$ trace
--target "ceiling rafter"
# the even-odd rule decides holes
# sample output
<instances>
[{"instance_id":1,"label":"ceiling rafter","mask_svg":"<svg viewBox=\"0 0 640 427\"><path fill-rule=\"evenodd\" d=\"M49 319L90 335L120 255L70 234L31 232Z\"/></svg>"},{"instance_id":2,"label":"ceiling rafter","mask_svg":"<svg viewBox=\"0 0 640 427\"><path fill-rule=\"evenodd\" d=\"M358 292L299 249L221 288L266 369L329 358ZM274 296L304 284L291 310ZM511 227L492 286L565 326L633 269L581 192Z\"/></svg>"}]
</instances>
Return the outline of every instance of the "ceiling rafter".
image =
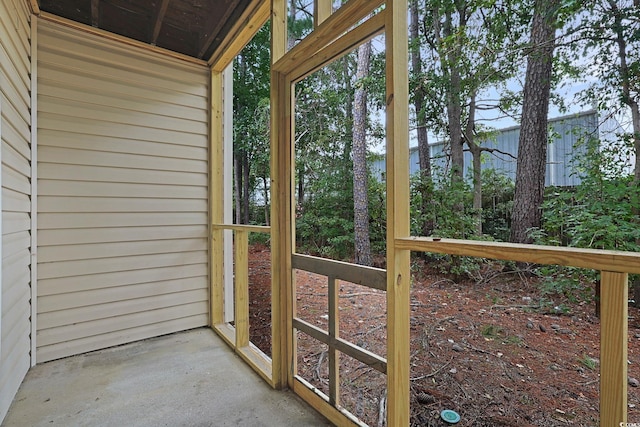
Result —
<instances>
[{"instance_id":1,"label":"ceiling rafter","mask_svg":"<svg viewBox=\"0 0 640 427\"><path fill-rule=\"evenodd\" d=\"M101 0L91 0L91 25L94 27L99 28L99 1Z\"/></svg>"},{"instance_id":2,"label":"ceiling rafter","mask_svg":"<svg viewBox=\"0 0 640 427\"><path fill-rule=\"evenodd\" d=\"M84 25L144 43L151 47L159 47L197 59L203 59L207 56L212 56L222 43L227 39L228 33L236 27L237 23L232 22L244 16L247 9L255 10L256 6L269 0L24 0L37 7L43 12Z\"/></svg>"},{"instance_id":3,"label":"ceiling rafter","mask_svg":"<svg viewBox=\"0 0 640 427\"><path fill-rule=\"evenodd\" d=\"M201 46L197 57L202 59L213 43L216 37L219 33L231 14L232 14L238 5L241 0L231 0L225 7L225 11L221 18L218 18L215 23L211 32L205 41ZM208 27L210 22L207 22Z\"/></svg>"},{"instance_id":4,"label":"ceiling rafter","mask_svg":"<svg viewBox=\"0 0 640 427\"><path fill-rule=\"evenodd\" d=\"M161 4L155 9L152 17L153 29L150 42L152 45L156 45L160 32L162 25L170 0L162 0Z\"/></svg>"}]
</instances>

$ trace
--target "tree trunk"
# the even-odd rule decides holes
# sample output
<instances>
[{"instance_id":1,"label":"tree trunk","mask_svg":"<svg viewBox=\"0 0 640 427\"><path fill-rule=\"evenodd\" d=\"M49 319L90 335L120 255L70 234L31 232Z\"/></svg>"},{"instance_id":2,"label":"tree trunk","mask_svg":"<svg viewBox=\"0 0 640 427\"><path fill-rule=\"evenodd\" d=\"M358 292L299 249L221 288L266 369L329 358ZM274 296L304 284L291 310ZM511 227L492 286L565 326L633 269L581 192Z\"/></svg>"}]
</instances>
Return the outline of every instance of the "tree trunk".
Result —
<instances>
[{"instance_id":1,"label":"tree trunk","mask_svg":"<svg viewBox=\"0 0 640 427\"><path fill-rule=\"evenodd\" d=\"M370 247L368 201L367 183L368 179L366 164L366 135L367 103L367 90L363 81L368 76L371 51L371 41L358 47L356 80L359 84L356 89L354 99L353 120L353 142L352 146L353 168L354 223L355 237L355 263L370 266L372 263Z\"/></svg>"},{"instance_id":2,"label":"tree trunk","mask_svg":"<svg viewBox=\"0 0 640 427\"><path fill-rule=\"evenodd\" d=\"M243 191L243 196L242 200L243 204L243 224L250 224L250 199L249 201L250 193L250 172L248 156L247 152L244 149L242 152Z\"/></svg>"},{"instance_id":3,"label":"tree trunk","mask_svg":"<svg viewBox=\"0 0 640 427\"><path fill-rule=\"evenodd\" d=\"M441 66L443 67L443 74L449 76L449 86L446 99L447 105L447 115L450 140L451 162L452 181L462 182L464 175L464 144L462 136L462 123L461 86L462 82L459 70L454 66L448 66L443 62ZM445 20L443 24L443 33L446 39L453 36L453 25L451 11L445 12ZM459 63L460 53L460 47L456 46L447 52L447 64L455 64ZM463 27L466 21L464 15L460 12L460 27Z\"/></svg>"},{"instance_id":4,"label":"tree trunk","mask_svg":"<svg viewBox=\"0 0 640 427\"><path fill-rule=\"evenodd\" d=\"M525 81L523 105L516 175L516 181L510 241L520 243L531 243L531 239L528 235L528 230L541 225L541 209L544 193L548 138L547 127L555 32L558 0L535 0L530 44L531 48L528 58Z\"/></svg>"},{"instance_id":5,"label":"tree trunk","mask_svg":"<svg viewBox=\"0 0 640 427\"><path fill-rule=\"evenodd\" d=\"M242 224L242 205L241 201L242 197L242 163L240 160L240 155L237 151L234 156L234 173L235 213L235 224Z\"/></svg>"},{"instance_id":6,"label":"tree trunk","mask_svg":"<svg viewBox=\"0 0 640 427\"><path fill-rule=\"evenodd\" d=\"M482 196L481 157L483 149L480 145L476 143L474 131L475 123L476 101L476 92L472 91L470 95L469 110L467 122L465 129L464 139L472 155L473 179L473 207L475 212L476 222L475 227L476 229L475 234L479 236L482 235Z\"/></svg>"},{"instance_id":7,"label":"tree trunk","mask_svg":"<svg viewBox=\"0 0 640 427\"><path fill-rule=\"evenodd\" d=\"M609 5L614 15L614 20L615 24L613 28L616 35L616 43L618 47L618 55L620 63L619 67L622 90L622 101L631 109L632 117L632 125L634 148L634 152L636 159L634 171L634 185L640 185L640 109L638 104L637 95L632 94L631 81L633 76L627 60L627 42L624 32L623 15L615 1L609 0Z\"/></svg>"},{"instance_id":8,"label":"tree trunk","mask_svg":"<svg viewBox=\"0 0 640 427\"><path fill-rule=\"evenodd\" d=\"M419 15L418 0L412 0L410 5L411 21L410 29L411 57L411 66L414 77L418 82L413 93L413 98L416 117L416 126L420 174L421 212L428 212L432 197L430 153L426 123L425 107L426 93L422 83L422 61L420 49L421 45L419 37ZM422 234L426 236L431 235L434 227L433 220L428 220L425 218L422 228Z\"/></svg>"},{"instance_id":9,"label":"tree trunk","mask_svg":"<svg viewBox=\"0 0 640 427\"><path fill-rule=\"evenodd\" d=\"M270 192L268 186L268 184L269 178L265 175L262 176L264 191L264 206L265 220L265 224L266 226L270 226L270 207L269 198Z\"/></svg>"}]
</instances>

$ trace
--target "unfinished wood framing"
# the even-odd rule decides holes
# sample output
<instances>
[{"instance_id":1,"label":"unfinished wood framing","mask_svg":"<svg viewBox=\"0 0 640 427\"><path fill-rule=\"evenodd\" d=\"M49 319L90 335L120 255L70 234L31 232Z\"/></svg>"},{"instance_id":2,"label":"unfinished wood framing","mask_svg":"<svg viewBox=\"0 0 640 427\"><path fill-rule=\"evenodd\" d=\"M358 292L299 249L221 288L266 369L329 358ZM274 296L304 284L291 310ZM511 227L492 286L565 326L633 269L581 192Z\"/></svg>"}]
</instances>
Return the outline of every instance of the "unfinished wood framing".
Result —
<instances>
[{"instance_id":1,"label":"unfinished wood framing","mask_svg":"<svg viewBox=\"0 0 640 427\"><path fill-rule=\"evenodd\" d=\"M407 0L387 0L386 5L386 88L387 164L386 168L387 188L387 326L388 333L387 344L388 377L387 426L409 426L410 410L410 288L411 284L410 271L410 252L396 247L395 243L396 239L409 236L409 172L407 166L409 159L408 126L408 49Z\"/></svg>"},{"instance_id":2,"label":"unfinished wood framing","mask_svg":"<svg viewBox=\"0 0 640 427\"><path fill-rule=\"evenodd\" d=\"M387 134L388 176L396 175L388 181L387 196L388 200L387 213L389 219L388 243L409 235L409 179L406 165L408 161L408 97L406 2L387 2L384 10L372 13L382 2L362 0L351 0L317 26L315 30L280 59L272 68L276 109L271 111L277 119L273 126L272 152L279 151L271 170L277 170L280 186L272 197L278 215L271 215L281 227L274 243L279 246L277 264L280 283L288 281L287 304L282 310L288 313L287 337L291 336L291 343L288 347L289 370L294 376L288 383L313 406L320 410L339 426L358 422L338 406L338 395L337 349L387 374L389 396L389 409L387 413L387 425L409 425L409 287L409 250L397 250L392 243L387 246L388 265L393 266L386 275L374 269L365 271L324 260L319 260L293 253L295 225L291 207L294 165L292 139L294 125L291 118L293 113L292 85L314 71L354 49L361 43L384 31L386 32L387 70ZM366 285L370 280L374 288L387 290L388 330L393 332L389 334L388 351L389 360L385 360L356 347L340 338L338 332L338 313L330 313L330 331L326 332L296 317L295 286L292 279L292 267L326 272L330 288L335 287L335 280L341 278L337 272L347 272L347 280ZM297 375L294 328L299 330L330 346L330 395L326 398ZM335 307L335 290L331 290L330 306Z\"/></svg>"},{"instance_id":3,"label":"unfinished wood framing","mask_svg":"<svg viewBox=\"0 0 640 427\"><path fill-rule=\"evenodd\" d=\"M614 425L624 425L627 421L627 402L628 328L628 274L616 272L601 271L601 293L600 297L601 317L600 359L601 363L600 372L600 418L602 426Z\"/></svg>"},{"instance_id":4,"label":"unfinished wood framing","mask_svg":"<svg viewBox=\"0 0 640 427\"><path fill-rule=\"evenodd\" d=\"M243 48L254 36L257 32L267 21L270 17L271 9L271 5L269 0L263 0L251 4L234 24L232 28L227 34L221 44L208 62L213 71L222 71L228 66Z\"/></svg>"},{"instance_id":5,"label":"unfinished wood framing","mask_svg":"<svg viewBox=\"0 0 640 427\"><path fill-rule=\"evenodd\" d=\"M248 231L235 231L234 245L235 253L235 287L235 318L236 340L235 344L236 348L241 348L249 346L249 295L248 288L249 284L248 269Z\"/></svg>"},{"instance_id":6,"label":"unfinished wood framing","mask_svg":"<svg viewBox=\"0 0 640 427\"><path fill-rule=\"evenodd\" d=\"M212 71L211 75L210 126L210 136L211 140L210 147L210 169L209 190L210 198L209 202L210 220L212 224L222 224L224 220L224 204L218 201L224 200L224 103L223 72ZM211 327L224 323L224 284L225 280L224 267L224 229L212 227L211 231L210 272L210 295Z\"/></svg>"},{"instance_id":7,"label":"unfinished wood framing","mask_svg":"<svg viewBox=\"0 0 640 427\"><path fill-rule=\"evenodd\" d=\"M287 274L287 255L291 250L291 207L289 199L291 195L291 153L283 142L290 131L290 105L286 101L290 95L290 87L286 87L284 75L273 71L273 65L286 54L288 41L287 28L287 0L271 0L271 62L272 66L271 83L270 151L271 189L271 211L272 229L271 238L272 260L271 270L272 286L272 367L274 386L279 389L291 384L292 372L288 369L291 358L291 344L289 306L290 301L289 290L291 283L291 273Z\"/></svg>"},{"instance_id":8,"label":"unfinished wood framing","mask_svg":"<svg viewBox=\"0 0 640 427\"><path fill-rule=\"evenodd\" d=\"M406 250L526 262L550 265L560 265L601 270L601 293L600 298L601 316L600 361L600 425L607 426L620 425L627 422L627 368L628 354L627 350L628 330L628 273L640 273L640 254L635 253L533 245L516 244L497 242L486 242L418 237L395 239L396 247Z\"/></svg>"},{"instance_id":9,"label":"unfinished wood framing","mask_svg":"<svg viewBox=\"0 0 640 427\"><path fill-rule=\"evenodd\" d=\"M330 16L333 11L332 6L332 0L314 0L314 27L316 28Z\"/></svg>"}]
</instances>

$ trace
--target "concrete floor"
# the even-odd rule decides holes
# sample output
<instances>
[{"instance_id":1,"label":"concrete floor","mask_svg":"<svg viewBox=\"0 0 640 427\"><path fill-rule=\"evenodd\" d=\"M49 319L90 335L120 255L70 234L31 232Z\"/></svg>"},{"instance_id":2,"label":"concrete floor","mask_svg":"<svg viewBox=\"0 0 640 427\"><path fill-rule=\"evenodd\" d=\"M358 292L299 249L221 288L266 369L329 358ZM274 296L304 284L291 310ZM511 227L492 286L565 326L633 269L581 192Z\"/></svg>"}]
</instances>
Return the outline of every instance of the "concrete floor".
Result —
<instances>
[{"instance_id":1,"label":"concrete floor","mask_svg":"<svg viewBox=\"0 0 640 427\"><path fill-rule=\"evenodd\" d=\"M275 426L331 426L321 416L290 392L275 392L265 383L209 329L198 329L147 340L38 365L29 371L15 398L2 426L128 426Z\"/></svg>"}]
</instances>

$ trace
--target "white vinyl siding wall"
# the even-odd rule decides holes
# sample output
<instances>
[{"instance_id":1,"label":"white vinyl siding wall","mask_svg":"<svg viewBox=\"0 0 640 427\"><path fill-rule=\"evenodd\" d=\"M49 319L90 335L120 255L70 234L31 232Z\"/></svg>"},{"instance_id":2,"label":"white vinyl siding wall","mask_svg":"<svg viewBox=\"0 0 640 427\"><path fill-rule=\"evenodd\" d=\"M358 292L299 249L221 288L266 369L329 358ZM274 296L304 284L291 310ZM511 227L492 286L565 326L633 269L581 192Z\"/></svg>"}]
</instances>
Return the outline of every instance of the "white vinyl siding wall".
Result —
<instances>
[{"instance_id":1,"label":"white vinyl siding wall","mask_svg":"<svg viewBox=\"0 0 640 427\"><path fill-rule=\"evenodd\" d=\"M41 362L136 340L206 325L208 321L208 88L209 72L206 66L190 65L51 23L40 22L38 36L38 271L37 361Z\"/></svg>"},{"instance_id":2,"label":"white vinyl siding wall","mask_svg":"<svg viewBox=\"0 0 640 427\"><path fill-rule=\"evenodd\" d=\"M1 120L0 124L2 169L2 255L0 361L0 421L4 417L23 378L30 366L31 293L30 282L31 245L30 220L31 200L30 195L31 157L30 144L31 136L30 87L30 14L23 0L5 0L0 3L0 102Z\"/></svg>"}]
</instances>

